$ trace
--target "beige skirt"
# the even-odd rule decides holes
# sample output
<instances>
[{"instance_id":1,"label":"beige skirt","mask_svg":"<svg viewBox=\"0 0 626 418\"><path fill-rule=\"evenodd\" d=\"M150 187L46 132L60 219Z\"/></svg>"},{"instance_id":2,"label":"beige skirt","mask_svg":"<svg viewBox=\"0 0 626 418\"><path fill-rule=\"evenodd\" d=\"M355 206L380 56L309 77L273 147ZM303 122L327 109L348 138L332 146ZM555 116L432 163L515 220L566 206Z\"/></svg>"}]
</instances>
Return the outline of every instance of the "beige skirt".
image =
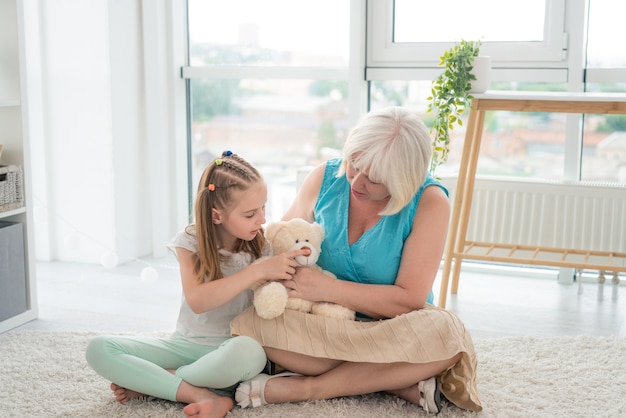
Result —
<instances>
[{"instance_id":1,"label":"beige skirt","mask_svg":"<svg viewBox=\"0 0 626 418\"><path fill-rule=\"evenodd\" d=\"M480 412L482 408L478 395L476 376L477 360L472 339L459 318L451 312L441 308L429 305L424 308L388 320L372 321L354 321L328 318L287 309L283 315L270 320L260 318L251 307L236 317L231 324L232 335L245 335L254 338L263 346L281 349L315 357L336 359L353 362L389 363L397 362L426 363L449 359L462 352L462 357L456 364L438 376L442 392L449 401L462 408Z\"/></svg>"}]
</instances>

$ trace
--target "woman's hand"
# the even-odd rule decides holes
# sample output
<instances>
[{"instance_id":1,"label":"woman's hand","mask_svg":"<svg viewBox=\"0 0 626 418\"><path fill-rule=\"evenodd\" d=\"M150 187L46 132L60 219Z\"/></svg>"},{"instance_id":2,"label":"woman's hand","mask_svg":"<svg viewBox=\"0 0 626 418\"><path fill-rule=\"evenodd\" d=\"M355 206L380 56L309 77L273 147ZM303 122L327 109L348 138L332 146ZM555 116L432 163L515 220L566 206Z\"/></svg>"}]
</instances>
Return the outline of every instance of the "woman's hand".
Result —
<instances>
[{"instance_id":1,"label":"woman's hand","mask_svg":"<svg viewBox=\"0 0 626 418\"><path fill-rule=\"evenodd\" d=\"M288 289L288 297L302 298L314 302L329 301L328 295L330 287L330 282L337 280L332 278L320 271L309 267L298 267L290 280L283 281L284 286Z\"/></svg>"}]
</instances>

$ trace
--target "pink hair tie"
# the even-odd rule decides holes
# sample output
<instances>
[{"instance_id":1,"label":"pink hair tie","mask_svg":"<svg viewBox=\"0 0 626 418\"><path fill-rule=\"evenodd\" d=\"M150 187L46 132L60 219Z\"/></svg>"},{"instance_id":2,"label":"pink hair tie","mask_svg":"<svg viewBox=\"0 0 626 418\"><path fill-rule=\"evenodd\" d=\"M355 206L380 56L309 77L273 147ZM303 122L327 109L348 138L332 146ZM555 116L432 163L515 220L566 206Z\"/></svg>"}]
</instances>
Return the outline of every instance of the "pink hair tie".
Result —
<instances>
[{"instance_id":1,"label":"pink hair tie","mask_svg":"<svg viewBox=\"0 0 626 418\"><path fill-rule=\"evenodd\" d=\"M215 189L215 185L212 183L210 183L207 188L210 191L214 191Z\"/></svg>"}]
</instances>

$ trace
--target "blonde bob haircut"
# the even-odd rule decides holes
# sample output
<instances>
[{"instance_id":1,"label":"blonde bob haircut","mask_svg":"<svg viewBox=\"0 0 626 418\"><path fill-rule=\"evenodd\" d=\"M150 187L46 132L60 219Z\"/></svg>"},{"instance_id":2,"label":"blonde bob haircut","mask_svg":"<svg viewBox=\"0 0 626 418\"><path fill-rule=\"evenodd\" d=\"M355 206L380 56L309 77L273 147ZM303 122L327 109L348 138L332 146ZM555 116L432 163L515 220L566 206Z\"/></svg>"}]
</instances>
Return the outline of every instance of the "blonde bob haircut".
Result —
<instances>
[{"instance_id":1,"label":"blonde bob haircut","mask_svg":"<svg viewBox=\"0 0 626 418\"><path fill-rule=\"evenodd\" d=\"M343 147L343 162L337 174L338 178L345 174L348 162L352 164L356 169L367 174L371 182L384 184L390 194L389 202L379 215L392 215L397 213L408 204L425 181L432 154L432 145L428 130L416 113L402 107L385 107L366 114L350 132Z\"/></svg>"}]
</instances>

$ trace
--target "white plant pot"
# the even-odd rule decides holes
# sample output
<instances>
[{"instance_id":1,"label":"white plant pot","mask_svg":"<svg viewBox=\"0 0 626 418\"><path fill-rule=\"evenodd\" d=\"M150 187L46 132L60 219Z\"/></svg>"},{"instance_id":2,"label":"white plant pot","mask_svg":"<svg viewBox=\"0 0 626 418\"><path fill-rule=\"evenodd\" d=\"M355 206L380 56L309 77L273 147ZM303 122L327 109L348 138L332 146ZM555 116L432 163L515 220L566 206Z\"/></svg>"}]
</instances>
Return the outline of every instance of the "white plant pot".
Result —
<instances>
[{"instance_id":1,"label":"white plant pot","mask_svg":"<svg viewBox=\"0 0 626 418\"><path fill-rule=\"evenodd\" d=\"M474 58L473 68L471 73L475 75L476 79L471 82L471 88L470 93L475 94L482 93L486 91L489 87L491 80L491 60L489 56L478 56Z\"/></svg>"}]
</instances>

